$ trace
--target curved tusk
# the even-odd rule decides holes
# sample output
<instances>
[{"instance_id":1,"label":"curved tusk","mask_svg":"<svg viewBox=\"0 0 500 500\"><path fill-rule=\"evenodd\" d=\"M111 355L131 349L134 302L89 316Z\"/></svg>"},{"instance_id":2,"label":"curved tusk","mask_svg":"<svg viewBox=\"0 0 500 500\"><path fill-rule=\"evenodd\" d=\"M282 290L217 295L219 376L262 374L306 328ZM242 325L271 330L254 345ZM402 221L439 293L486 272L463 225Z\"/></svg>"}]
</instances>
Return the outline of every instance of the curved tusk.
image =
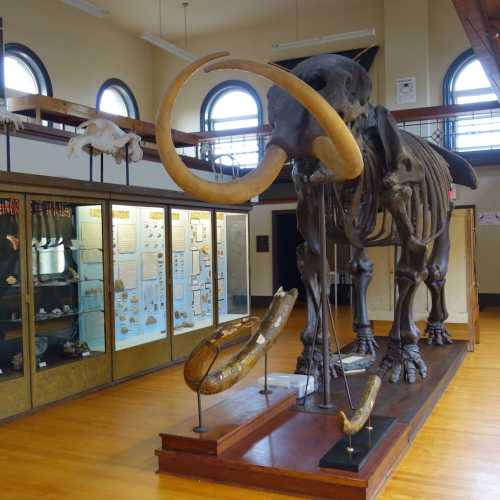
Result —
<instances>
[{"instance_id":1,"label":"curved tusk","mask_svg":"<svg viewBox=\"0 0 500 500\"><path fill-rule=\"evenodd\" d=\"M172 137L171 121L174 102L183 85L194 72L211 60L228 55L228 52L220 52L203 57L189 65L176 77L167 90L162 100L159 110L156 123L156 139L163 165L176 184L194 197L209 203L222 203L235 204L242 203L261 193L271 185L278 175L287 159L287 154L281 147L274 145L269 146L266 150L265 156L254 170L245 176L226 183L221 183L204 180L191 172L176 152Z\"/></svg>"},{"instance_id":2,"label":"curved tusk","mask_svg":"<svg viewBox=\"0 0 500 500\"><path fill-rule=\"evenodd\" d=\"M357 164L349 163L344 162L335 145L328 136L319 136L313 140L312 147L312 151L315 157L319 159L325 166L336 165L336 168L334 172L335 177L335 181L339 181L357 178L362 172Z\"/></svg>"},{"instance_id":3,"label":"curved tusk","mask_svg":"<svg viewBox=\"0 0 500 500\"><path fill-rule=\"evenodd\" d=\"M184 377L187 385L193 390L205 395L214 394L224 391L238 382L253 368L258 361L271 347L283 329L292 311L298 295L297 288L286 292L281 288L275 294L267 312L259 326L245 346L227 363L212 373L205 376L207 368L214 358L218 351L218 345L224 340L233 337L246 326L242 321L238 324L217 330L210 336L199 343L191 353L184 366ZM251 326L255 325L254 317Z\"/></svg>"},{"instance_id":4,"label":"curved tusk","mask_svg":"<svg viewBox=\"0 0 500 500\"><path fill-rule=\"evenodd\" d=\"M266 64L245 60L234 59L213 63L206 67L204 71L209 72L222 69L237 69L257 74L267 78L285 90L304 106L316 119L334 145L338 154L336 158L340 161L340 165L336 163L326 163L327 167L334 173L339 181L359 176L363 169L363 158L357 142L346 125L335 110L322 96L306 83L291 73L283 70L274 65ZM353 176L341 178L339 171L344 171Z\"/></svg>"},{"instance_id":5,"label":"curved tusk","mask_svg":"<svg viewBox=\"0 0 500 500\"><path fill-rule=\"evenodd\" d=\"M370 415L374 405L378 393L381 386L381 378L377 375L369 375L366 386L361 399L359 408L355 411L351 420L349 420L344 412L340 411L337 415L337 420L342 432L347 435L354 435L364 426Z\"/></svg>"}]
</instances>

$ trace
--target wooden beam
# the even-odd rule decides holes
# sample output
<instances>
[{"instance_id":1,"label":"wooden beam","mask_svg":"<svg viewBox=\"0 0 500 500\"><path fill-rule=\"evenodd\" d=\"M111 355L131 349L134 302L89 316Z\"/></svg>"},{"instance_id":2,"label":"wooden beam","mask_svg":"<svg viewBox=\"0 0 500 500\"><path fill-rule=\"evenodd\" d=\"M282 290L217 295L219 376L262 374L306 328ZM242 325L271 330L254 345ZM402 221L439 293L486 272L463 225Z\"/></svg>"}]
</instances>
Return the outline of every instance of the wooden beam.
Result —
<instances>
[{"instance_id":1,"label":"wooden beam","mask_svg":"<svg viewBox=\"0 0 500 500\"><path fill-rule=\"evenodd\" d=\"M475 53L480 61L487 76L498 99L500 99L500 34L496 26L496 21L500 16L500 6L498 0L452 0L456 10Z\"/></svg>"}]
</instances>

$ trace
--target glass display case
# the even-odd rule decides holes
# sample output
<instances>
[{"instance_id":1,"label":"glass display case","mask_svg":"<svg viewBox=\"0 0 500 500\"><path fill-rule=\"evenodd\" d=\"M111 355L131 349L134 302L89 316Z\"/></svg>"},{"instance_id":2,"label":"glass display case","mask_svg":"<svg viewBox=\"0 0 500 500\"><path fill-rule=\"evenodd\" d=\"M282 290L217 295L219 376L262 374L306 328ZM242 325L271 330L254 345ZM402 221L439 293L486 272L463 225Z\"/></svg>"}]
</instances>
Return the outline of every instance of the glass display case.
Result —
<instances>
[{"instance_id":1,"label":"glass display case","mask_svg":"<svg viewBox=\"0 0 500 500\"><path fill-rule=\"evenodd\" d=\"M116 351L167 338L167 307L165 249L165 212L163 208L125 205L112 205L112 230L114 297L114 312L115 349Z\"/></svg>"},{"instance_id":2,"label":"glass display case","mask_svg":"<svg viewBox=\"0 0 500 500\"><path fill-rule=\"evenodd\" d=\"M171 208L171 247L173 302L173 332L175 336L213 326L212 253L212 211Z\"/></svg>"},{"instance_id":3,"label":"glass display case","mask_svg":"<svg viewBox=\"0 0 500 500\"><path fill-rule=\"evenodd\" d=\"M21 272L20 240L19 231L19 200L10 198L0 198L0 381L23 376L24 361L23 348L22 315Z\"/></svg>"},{"instance_id":4,"label":"glass display case","mask_svg":"<svg viewBox=\"0 0 500 500\"><path fill-rule=\"evenodd\" d=\"M104 311L102 217L100 205L88 205L70 202L35 200L31 202L31 259L34 301L35 348L34 357L37 370L43 370L69 361L100 354L105 352L105 334Z\"/></svg>"},{"instance_id":5,"label":"glass display case","mask_svg":"<svg viewBox=\"0 0 500 500\"><path fill-rule=\"evenodd\" d=\"M217 286L218 322L222 323L244 317L249 314L249 287L248 242L248 217L247 213L216 212L216 221L217 263Z\"/></svg>"}]
</instances>

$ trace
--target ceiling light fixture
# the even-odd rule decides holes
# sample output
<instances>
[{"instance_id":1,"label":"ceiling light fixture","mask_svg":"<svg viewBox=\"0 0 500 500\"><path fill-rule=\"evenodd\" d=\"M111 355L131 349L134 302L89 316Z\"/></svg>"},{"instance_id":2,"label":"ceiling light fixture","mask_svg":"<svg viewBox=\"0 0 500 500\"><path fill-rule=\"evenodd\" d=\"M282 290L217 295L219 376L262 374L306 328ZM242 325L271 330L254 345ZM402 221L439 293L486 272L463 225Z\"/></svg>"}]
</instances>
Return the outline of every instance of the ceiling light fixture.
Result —
<instances>
[{"instance_id":1,"label":"ceiling light fixture","mask_svg":"<svg viewBox=\"0 0 500 500\"><path fill-rule=\"evenodd\" d=\"M61 0L66 4L70 6L78 9L88 14L98 18L101 18L109 15L109 12L97 6L86 0Z\"/></svg>"},{"instance_id":2,"label":"ceiling light fixture","mask_svg":"<svg viewBox=\"0 0 500 500\"><path fill-rule=\"evenodd\" d=\"M184 43L185 47L184 49L166 40L162 37L163 33L163 17L162 0L159 0L159 22L160 36L147 32L142 34L141 38L146 41L190 63L196 60L198 57L186 50L187 46L187 12L188 2L183 2L182 5L184 12Z\"/></svg>"},{"instance_id":3,"label":"ceiling light fixture","mask_svg":"<svg viewBox=\"0 0 500 500\"><path fill-rule=\"evenodd\" d=\"M299 48L318 45L345 40L375 36L376 35L375 28L367 30L361 30L336 34L305 39L282 43L277 43L272 45L272 51L275 52L286 50L294 48Z\"/></svg>"},{"instance_id":4,"label":"ceiling light fixture","mask_svg":"<svg viewBox=\"0 0 500 500\"><path fill-rule=\"evenodd\" d=\"M158 36L151 33L146 32L142 34L141 38L146 41L180 58L189 62L194 62L197 58L197 56Z\"/></svg>"}]
</instances>

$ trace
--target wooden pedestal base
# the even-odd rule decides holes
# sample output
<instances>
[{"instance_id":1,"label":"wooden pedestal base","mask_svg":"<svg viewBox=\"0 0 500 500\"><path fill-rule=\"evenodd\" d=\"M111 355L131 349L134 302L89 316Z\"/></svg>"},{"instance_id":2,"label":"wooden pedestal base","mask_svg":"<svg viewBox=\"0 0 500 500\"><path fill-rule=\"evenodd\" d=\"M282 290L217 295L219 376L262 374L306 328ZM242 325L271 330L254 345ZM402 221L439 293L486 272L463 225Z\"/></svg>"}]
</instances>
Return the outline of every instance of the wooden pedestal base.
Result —
<instances>
[{"instance_id":1,"label":"wooden pedestal base","mask_svg":"<svg viewBox=\"0 0 500 500\"><path fill-rule=\"evenodd\" d=\"M412 439L458 369L467 351L467 343L458 341L449 346L437 347L420 346L430 371L427 379L412 386L384 383L374 409L375 414L395 417L397 420L370 455L360 473L319 467L319 461L341 436L334 413L301 411L300 407L293 406L293 397L286 391L277 389L267 397L259 394L257 386L249 387L204 412L204 423L213 431L201 435L191 432L197 419L191 419L162 434L162 449L156 450L159 461L159 471L235 483L246 486L273 489L291 493L317 497L343 499L368 499L376 496L409 446ZM338 408L346 409L341 378L332 382L332 399ZM354 402L358 401L366 378L365 374L350 376ZM385 352L386 339L379 337L380 352Z\"/></svg>"}]
</instances>

